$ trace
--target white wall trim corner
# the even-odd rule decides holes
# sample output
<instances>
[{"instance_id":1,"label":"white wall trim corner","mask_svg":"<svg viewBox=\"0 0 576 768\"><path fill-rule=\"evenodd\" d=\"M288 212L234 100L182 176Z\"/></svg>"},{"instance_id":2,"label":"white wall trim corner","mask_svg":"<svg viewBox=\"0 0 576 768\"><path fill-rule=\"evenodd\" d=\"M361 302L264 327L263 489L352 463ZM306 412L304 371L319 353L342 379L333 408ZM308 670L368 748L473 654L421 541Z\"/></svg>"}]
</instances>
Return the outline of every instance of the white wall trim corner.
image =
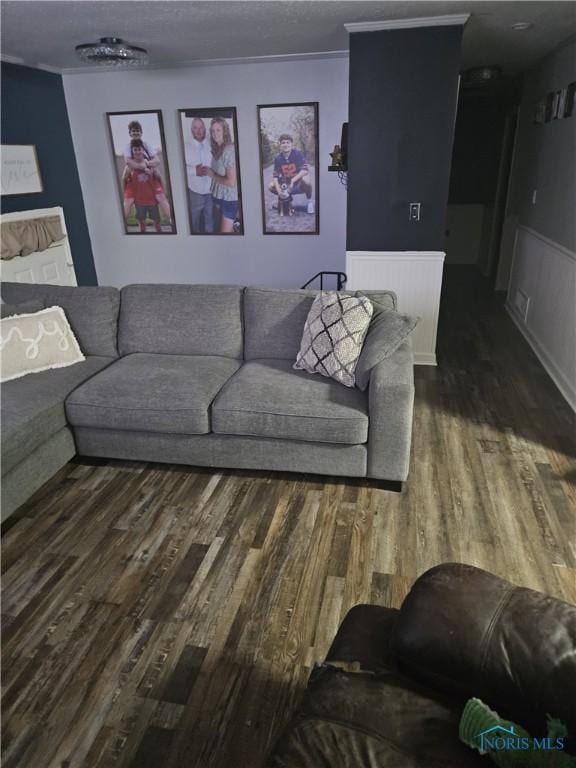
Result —
<instances>
[{"instance_id":1,"label":"white wall trim corner","mask_svg":"<svg viewBox=\"0 0 576 768\"><path fill-rule=\"evenodd\" d=\"M445 253L441 251L347 251L346 258L347 288L351 290L374 290L385 289L394 291L398 298L398 307L400 311L421 317L421 321L414 331L413 336L414 362L419 365L437 365L436 350L437 330L443 267Z\"/></svg>"}]
</instances>

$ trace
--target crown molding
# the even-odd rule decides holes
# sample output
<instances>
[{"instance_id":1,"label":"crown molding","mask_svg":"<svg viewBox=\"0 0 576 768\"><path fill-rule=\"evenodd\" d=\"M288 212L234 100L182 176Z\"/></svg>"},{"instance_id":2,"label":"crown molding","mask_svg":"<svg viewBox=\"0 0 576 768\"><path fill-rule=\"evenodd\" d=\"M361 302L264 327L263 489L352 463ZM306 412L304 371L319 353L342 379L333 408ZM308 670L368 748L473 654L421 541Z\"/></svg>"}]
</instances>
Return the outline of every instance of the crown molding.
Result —
<instances>
[{"instance_id":1,"label":"crown molding","mask_svg":"<svg viewBox=\"0 0 576 768\"><path fill-rule=\"evenodd\" d=\"M428 27L465 25L470 18L470 14L452 14L432 17L421 17L368 22L356 22L344 24L345 29L350 33L370 32L386 30Z\"/></svg>"},{"instance_id":2,"label":"crown molding","mask_svg":"<svg viewBox=\"0 0 576 768\"><path fill-rule=\"evenodd\" d=\"M68 68L60 70L62 75L93 74L116 72L127 72L140 73L152 70L173 69L185 69L190 68L244 64L276 63L313 60L347 59L349 55L349 50L338 50L334 51L268 55L249 57L205 59L171 62L165 62L130 68L105 67L100 65Z\"/></svg>"},{"instance_id":3,"label":"crown molding","mask_svg":"<svg viewBox=\"0 0 576 768\"><path fill-rule=\"evenodd\" d=\"M151 70L170 69L181 69L197 67L218 66L241 64L276 63L312 60L348 59L350 51L345 50L268 55L249 57L224 58L193 60L157 63L138 67L121 69L113 66L106 67L100 65L63 68L59 68L48 65L28 62L23 58L0 53L0 60L5 62L62 75L89 74L97 74L113 72L143 72Z\"/></svg>"},{"instance_id":4,"label":"crown molding","mask_svg":"<svg viewBox=\"0 0 576 768\"><path fill-rule=\"evenodd\" d=\"M0 54L0 60L3 62L40 70L55 74L62 74L63 70L59 68L39 63L30 63L20 57L13 56L6 54Z\"/></svg>"}]
</instances>

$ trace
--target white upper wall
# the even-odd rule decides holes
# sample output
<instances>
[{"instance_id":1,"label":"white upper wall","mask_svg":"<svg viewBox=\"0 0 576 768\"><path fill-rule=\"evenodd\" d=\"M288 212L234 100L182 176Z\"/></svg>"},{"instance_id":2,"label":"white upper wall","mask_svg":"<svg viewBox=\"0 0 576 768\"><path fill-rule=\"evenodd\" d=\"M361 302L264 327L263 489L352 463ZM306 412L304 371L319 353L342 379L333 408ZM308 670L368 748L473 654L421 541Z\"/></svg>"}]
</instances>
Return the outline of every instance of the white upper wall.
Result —
<instances>
[{"instance_id":1,"label":"white upper wall","mask_svg":"<svg viewBox=\"0 0 576 768\"><path fill-rule=\"evenodd\" d=\"M274 62L203 65L188 68L102 72L65 75L63 79L68 111L99 285L120 286L135 282L194 282L247 284L298 287L320 270L344 270L346 245L346 192L335 174L327 171L334 143L339 143L342 123L348 119L348 58L332 58ZM256 105L319 101L320 235L262 235L262 223L257 115ZM245 236L190 236L178 108L236 106ZM158 236L125 235L105 112L162 110L178 235Z\"/></svg>"}]
</instances>

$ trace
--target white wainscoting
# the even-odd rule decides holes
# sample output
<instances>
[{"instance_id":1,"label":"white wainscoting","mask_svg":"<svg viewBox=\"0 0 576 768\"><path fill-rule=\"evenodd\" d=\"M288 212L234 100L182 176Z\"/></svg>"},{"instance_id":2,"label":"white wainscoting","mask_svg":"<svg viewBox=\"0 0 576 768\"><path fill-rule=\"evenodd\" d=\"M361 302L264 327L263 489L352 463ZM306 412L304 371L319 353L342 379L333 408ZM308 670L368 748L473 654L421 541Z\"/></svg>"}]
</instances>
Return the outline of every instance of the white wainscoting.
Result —
<instances>
[{"instance_id":1,"label":"white wainscoting","mask_svg":"<svg viewBox=\"0 0 576 768\"><path fill-rule=\"evenodd\" d=\"M570 405L576 412L576 254L526 226L518 226L506 306L510 315L555 383Z\"/></svg>"},{"instance_id":2,"label":"white wainscoting","mask_svg":"<svg viewBox=\"0 0 576 768\"><path fill-rule=\"evenodd\" d=\"M347 289L353 290L388 289L397 293L399 311L420 316L422 320L413 332L414 364L427 365L436 365L436 340L443 267L445 253L440 251L404 251L394 252L348 251L346 257Z\"/></svg>"}]
</instances>

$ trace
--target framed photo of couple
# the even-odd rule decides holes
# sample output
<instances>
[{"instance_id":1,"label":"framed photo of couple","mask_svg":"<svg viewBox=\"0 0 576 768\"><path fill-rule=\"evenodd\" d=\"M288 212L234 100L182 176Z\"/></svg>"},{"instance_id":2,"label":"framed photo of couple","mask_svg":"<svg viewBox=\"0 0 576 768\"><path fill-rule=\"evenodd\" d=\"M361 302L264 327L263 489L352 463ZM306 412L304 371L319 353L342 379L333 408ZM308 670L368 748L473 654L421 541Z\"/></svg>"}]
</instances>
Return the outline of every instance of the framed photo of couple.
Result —
<instances>
[{"instance_id":1,"label":"framed photo of couple","mask_svg":"<svg viewBox=\"0 0 576 768\"><path fill-rule=\"evenodd\" d=\"M263 105L257 107L258 113L263 230L263 234L319 234L319 209L318 102L311 103Z\"/></svg>"},{"instance_id":2,"label":"framed photo of couple","mask_svg":"<svg viewBox=\"0 0 576 768\"><path fill-rule=\"evenodd\" d=\"M155 235L176 234L176 227L161 111L150 110L138 112L121 112L107 113L107 117L113 156L114 167L119 189L123 222L126 234Z\"/></svg>"},{"instance_id":3,"label":"framed photo of couple","mask_svg":"<svg viewBox=\"0 0 576 768\"><path fill-rule=\"evenodd\" d=\"M191 235L225 234L230 235L244 235L236 111L234 107L224 108L188 108L179 110L187 192L187 200Z\"/></svg>"}]
</instances>

